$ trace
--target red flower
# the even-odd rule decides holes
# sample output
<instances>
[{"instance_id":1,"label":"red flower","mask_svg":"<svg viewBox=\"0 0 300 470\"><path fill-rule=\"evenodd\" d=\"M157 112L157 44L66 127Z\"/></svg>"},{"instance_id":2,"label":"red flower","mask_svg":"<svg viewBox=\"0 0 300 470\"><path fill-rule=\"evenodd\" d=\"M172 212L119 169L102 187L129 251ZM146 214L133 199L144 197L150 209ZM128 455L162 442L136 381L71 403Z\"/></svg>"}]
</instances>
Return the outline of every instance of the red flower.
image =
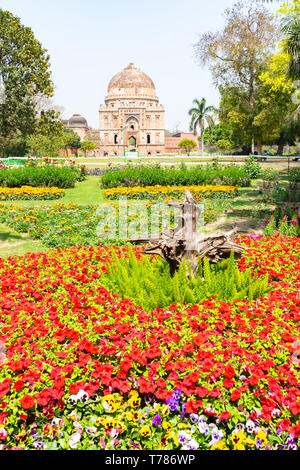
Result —
<instances>
[{"instance_id":1,"label":"red flower","mask_svg":"<svg viewBox=\"0 0 300 470\"><path fill-rule=\"evenodd\" d=\"M25 395L21 400L20 398L20 402L24 410L25 409L29 409L34 407L35 405L35 399L32 397L28 395Z\"/></svg>"},{"instance_id":2,"label":"red flower","mask_svg":"<svg viewBox=\"0 0 300 470\"><path fill-rule=\"evenodd\" d=\"M231 395L230 398L231 401L235 401L240 399L241 395L241 394L240 390L234 390Z\"/></svg>"},{"instance_id":3,"label":"red flower","mask_svg":"<svg viewBox=\"0 0 300 470\"><path fill-rule=\"evenodd\" d=\"M300 412L300 402L296 402L292 404L291 404L289 408L291 412L294 416L298 415Z\"/></svg>"},{"instance_id":4,"label":"red flower","mask_svg":"<svg viewBox=\"0 0 300 470\"><path fill-rule=\"evenodd\" d=\"M0 398L1 398L6 395L9 391L10 389L11 380L12 379L8 378L6 379L0 383Z\"/></svg>"},{"instance_id":5,"label":"red flower","mask_svg":"<svg viewBox=\"0 0 300 470\"><path fill-rule=\"evenodd\" d=\"M294 426L291 427L289 432L291 432L289 433L295 437L293 438L298 438L300 435L300 422L298 422L298 424Z\"/></svg>"},{"instance_id":6,"label":"red flower","mask_svg":"<svg viewBox=\"0 0 300 470\"><path fill-rule=\"evenodd\" d=\"M201 386L197 387L196 386L195 393L198 397L202 398L206 397L209 393L209 392L208 388Z\"/></svg>"},{"instance_id":7,"label":"red flower","mask_svg":"<svg viewBox=\"0 0 300 470\"><path fill-rule=\"evenodd\" d=\"M19 381L16 381L13 387L15 390L20 391L24 386L25 385L23 381L21 380L17 380Z\"/></svg>"},{"instance_id":8,"label":"red flower","mask_svg":"<svg viewBox=\"0 0 300 470\"><path fill-rule=\"evenodd\" d=\"M186 404L186 412L190 414L198 413L197 412L200 407L202 407L202 400L198 401L190 399Z\"/></svg>"},{"instance_id":9,"label":"red flower","mask_svg":"<svg viewBox=\"0 0 300 470\"><path fill-rule=\"evenodd\" d=\"M289 419L285 419L283 420L278 422L277 425L277 429L278 429L285 432L288 431L291 425L291 421Z\"/></svg>"},{"instance_id":10,"label":"red flower","mask_svg":"<svg viewBox=\"0 0 300 470\"><path fill-rule=\"evenodd\" d=\"M233 378L235 375L235 371L231 364L227 365L229 366L226 366L224 373L225 377L229 379Z\"/></svg>"},{"instance_id":11,"label":"red flower","mask_svg":"<svg viewBox=\"0 0 300 470\"><path fill-rule=\"evenodd\" d=\"M227 411L225 411L221 413L219 417L221 421L222 420L227 420L231 417L231 413Z\"/></svg>"},{"instance_id":12,"label":"red flower","mask_svg":"<svg viewBox=\"0 0 300 470\"><path fill-rule=\"evenodd\" d=\"M227 378L223 380L223 384L225 388L229 389L234 387L235 383L233 380L229 379L228 380Z\"/></svg>"}]
</instances>

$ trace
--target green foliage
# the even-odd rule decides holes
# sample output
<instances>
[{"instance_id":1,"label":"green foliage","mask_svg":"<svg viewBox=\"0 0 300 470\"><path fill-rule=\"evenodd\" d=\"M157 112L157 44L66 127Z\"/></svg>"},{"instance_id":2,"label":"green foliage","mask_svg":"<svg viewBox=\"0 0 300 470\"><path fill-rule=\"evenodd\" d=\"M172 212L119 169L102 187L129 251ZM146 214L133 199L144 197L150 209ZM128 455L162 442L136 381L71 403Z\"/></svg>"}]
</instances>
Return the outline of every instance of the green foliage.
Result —
<instances>
[{"instance_id":1,"label":"green foliage","mask_svg":"<svg viewBox=\"0 0 300 470\"><path fill-rule=\"evenodd\" d=\"M81 147L81 143L79 135L69 128L65 128L64 131L64 147L67 148L79 149Z\"/></svg>"},{"instance_id":2,"label":"green foliage","mask_svg":"<svg viewBox=\"0 0 300 470\"><path fill-rule=\"evenodd\" d=\"M0 63L0 79L3 83L5 88L5 99L4 104L0 104L0 137L6 139L12 136L18 131L25 135L31 133L35 127L36 123L36 115L33 102L33 98L38 94L49 96L53 96L53 85L51 79L51 73L49 69L49 56L46 51L36 39L31 29L22 25L19 18L15 17L8 11L0 9L0 42L1 46Z\"/></svg>"},{"instance_id":3,"label":"green foliage","mask_svg":"<svg viewBox=\"0 0 300 470\"><path fill-rule=\"evenodd\" d=\"M250 179L254 179L258 177L261 173L261 168L259 164L256 160L254 156L249 156L251 157L248 157L245 163L244 167L246 174Z\"/></svg>"},{"instance_id":4,"label":"green foliage","mask_svg":"<svg viewBox=\"0 0 300 470\"><path fill-rule=\"evenodd\" d=\"M0 186L3 186L13 188L24 186L43 187L47 187L70 188L74 187L76 181L82 178L81 172L73 167L56 167L47 165L43 167L32 167L28 166L8 169L6 168L0 169Z\"/></svg>"},{"instance_id":5,"label":"green foliage","mask_svg":"<svg viewBox=\"0 0 300 470\"><path fill-rule=\"evenodd\" d=\"M160 185L164 186L171 185L184 185L188 186L206 184L210 184L214 185L219 184L231 185L241 187L246 187L250 185L250 178L246 171L247 166L237 165L218 165L217 169L213 164L199 165L189 168L184 164L177 168L173 167L165 168L159 168L155 165L139 166L128 165L125 169L109 170L103 175L101 180L103 188L111 188L124 186L128 187L141 186L149 186Z\"/></svg>"},{"instance_id":6,"label":"green foliage","mask_svg":"<svg viewBox=\"0 0 300 470\"><path fill-rule=\"evenodd\" d=\"M60 118L60 114L54 110L48 110L46 111L42 111L38 124L36 132L44 136L53 136L53 135L62 137L64 134L64 127L62 122Z\"/></svg>"},{"instance_id":7,"label":"green foliage","mask_svg":"<svg viewBox=\"0 0 300 470\"><path fill-rule=\"evenodd\" d=\"M34 134L27 138L26 142L30 149L30 153L36 156L47 158L54 158L59 156L59 151L64 147L65 143L64 136L60 135L52 134L53 135Z\"/></svg>"},{"instance_id":8,"label":"green foliage","mask_svg":"<svg viewBox=\"0 0 300 470\"><path fill-rule=\"evenodd\" d=\"M233 251L229 259L211 266L206 258L199 262L198 276L194 278L187 274L191 272L186 263L182 263L173 278L170 276L168 264L160 258L156 259L143 256L139 261L130 248L128 257L118 258L115 254L112 262L107 271L101 275L101 281L106 288L124 298L130 298L143 308L147 309L162 308L167 307L173 303L180 303L195 304L213 296L222 301L230 301L242 298L248 298L252 300L264 295L268 290L268 277L252 275L250 269L240 272L234 260Z\"/></svg>"},{"instance_id":9,"label":"green foliage","mask_svg":"<svg viewBox=\"0 0 300 470\"><path fill-rule=\"evenodd\" d=\"M297 216L294 210L289 208L284 209L280 208L277 208L272 216L270 222L269 220L267 224L264 233L267 236L273 236L277 232L283 235L294 237L300 237L300 229L297 220Z\"/></svg>"},{"instance_id":10,"label":"green foliage","mask_svg":"<svg viewBox=\"0 0 300 470\"><path fill-rule=\"evenodd\" d=\"M27 140L22 137L18 137L11 139L5 144L0 147L0 156L4 157L15 156L22 157L24 156L28 153L29 149L26 141Z\"/></svg>"},{"instance_id":11,"label":"green foliage","mask_svg":"<svg viewBox=\"0 0 300 470\"><path fill-rule=\"evenodd\" d=\"M300 168L293 168L290 170L289 177L290 181L293 182L300 182Z\"/></svg>"},{"instance_id":12,"label":"green foliage","mask_svg":"<svg viewBox=\"0 0 300 470\"><path fill-rule=\"evenodd\" d=\"M196 142L190 139L186 139L188 138L182 140L178 143L178 147L179 147L185 150L189 156L190 151L197 146Z\"/></svg>"},{"instance_id":13,"label":"green foliage","mask_svg":"<svg viewBox=\"0 0 300 470\"><path fill-rule=\"evenodd\" d=\"M87 140L82 142L80 147L85 154L87 153L87 151L95 150L97 147L97 146L94 142Z\"/></svg>"}]
</instances>

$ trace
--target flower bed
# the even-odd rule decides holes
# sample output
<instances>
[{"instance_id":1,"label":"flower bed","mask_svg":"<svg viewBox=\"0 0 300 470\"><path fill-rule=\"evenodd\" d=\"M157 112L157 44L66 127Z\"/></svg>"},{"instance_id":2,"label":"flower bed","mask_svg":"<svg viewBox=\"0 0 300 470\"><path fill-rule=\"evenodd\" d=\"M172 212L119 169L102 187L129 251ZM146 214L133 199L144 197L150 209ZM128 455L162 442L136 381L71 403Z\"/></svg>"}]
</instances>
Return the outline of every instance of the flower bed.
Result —
<instances>
[{"instance_id":1,"label":"flower bed","mask_svg":"<svg viewBox=\"0 0 300 470\"><path fill-rule=\"evenodd\" d=\"M241 271L250 267L259 274L268 274L273 288L268 294L252 303L245 299L232 302L219 302L212 298L197 305L172 305L167 309L158 309L148 312L126 300L120 300L101 286L101 274L112 261L111 252L126 253L126 248L78 247L0 260L0 311L2 363L0 367L0 430L1 448L42 449L224 449L274 449L299 447L300 425L300 372L297 353L300 313L300 240L288 237L277 236L257 239L243 236L239 241L247 248L239 263ZM137 260L142 255L136 250Z\"/></svg>"},{"instance_id":2,"label":"flower bed","mask_svg":"<svg viewBox=\"0 0 300 470\"><path fill-rule=\"evenodd\" d=\"M54 247L64 247L78 245L92 245L99 244L101 241L98 235L105 237L107 243L119 243L122 241L118 239L118 225L120 214L119 212L120 208L118 204L111 202L112 210L105 215L106 223L101 223L102 231L97 231L97 226L101 222L102 218L101 214L97 215L97 210L99 206L83 206L75 204L56 204L51 206L33 207L19 207L15 205L0 205L0 220L18 232L23 233L29 233L32 238L41 240L45 246ZM221 199L203 200L204 210L204 224L208 223L214 220L223 212L227 202ZM136 234L132 232L131 224L135 227L136 216L140 209L133 210L129 204L126 209L127 213L128 233L128 239ZM151 225L151 209L152 205L148 203L146 208L147 212L147 218L142 211L141 223L139 228L141 232L146 226ZM112 232L115 217L117 221L116 233ZM163 214L166 215L165 207L164 210Z\"/></svg>"},{"instance_id":3,"label":"flower bed","mask_svg":"<svg viewBox=\"0 0 300 470\"><path fill-rule=\"evenodd\" d=\"M14 188L0 187L0 200L51 200L60 198L65 195L65 190L55 187L39 187L23 186L19 188Z\"/></svg>"},{"instance_id":4,"label":"flower bed","mask_svg":"<svg viewBox=\"0 0 300 470\"><path fill-rule=\"evenodd\" d=\"M121 196L125 196L129 199L154 199L177 198L181 198L185 190L188 190L192 193L196 200L200 201L204 199L204 197L208 198L219 197L234 197L237 193L237 187L235 186L214 185L196 186L166 186L154 185L156 186L136 187L118 187L105 190L105 197L109 199L117 199Z\"/></svg>"}]
</instances>

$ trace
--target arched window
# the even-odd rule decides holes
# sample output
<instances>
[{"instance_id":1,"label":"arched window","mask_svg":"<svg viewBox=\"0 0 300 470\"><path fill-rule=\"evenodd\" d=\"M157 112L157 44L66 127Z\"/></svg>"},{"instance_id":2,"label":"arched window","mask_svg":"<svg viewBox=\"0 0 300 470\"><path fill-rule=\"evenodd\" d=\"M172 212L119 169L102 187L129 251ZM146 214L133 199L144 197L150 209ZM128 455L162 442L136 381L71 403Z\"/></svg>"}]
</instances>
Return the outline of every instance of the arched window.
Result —
<instances>
[{"instance_id":1,"label":"arched window","mask_svg":"<svg viewBox=\"0 0 300 470\"><path fill-rule=\"evenodd\" d=\"M135 125L131 124L130 129L133 130L134 130L134 126Z\"/></svg>"},{"instance_id":2,"label":"arched window","mask_svg":"<svg viewBox=\"0 0 300 470\"><path fill-rule=\"evenodd\" d=\"M114 144L118 144L118 136L116 133L114 136Z\"/></svg>"},{"instance_id":3,"label":"arched window","mask_svg":"<svg viewBox=\"0 0 300 470\"><path fill-rule=\"evenodd\" d=\"M147 144L150 144L151 142L151 138L150 134L147 134Z\"/></svg>"}]
</instances>

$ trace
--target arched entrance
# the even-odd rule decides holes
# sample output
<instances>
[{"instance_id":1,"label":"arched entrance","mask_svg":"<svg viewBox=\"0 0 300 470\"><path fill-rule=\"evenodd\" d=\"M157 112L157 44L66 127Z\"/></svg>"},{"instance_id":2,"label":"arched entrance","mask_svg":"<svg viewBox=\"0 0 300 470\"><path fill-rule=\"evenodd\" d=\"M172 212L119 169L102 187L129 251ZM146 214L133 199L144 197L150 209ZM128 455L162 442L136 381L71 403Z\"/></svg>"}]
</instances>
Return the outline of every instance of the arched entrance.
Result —
<instances>
[{"instance_id":1,"label":"arched entrance","mask_svg":"<svg viewBox=\"0 0 300 470\"><path fill-rule=\"evenodd\" d=\"M135 149L136 147L136 138L134 136L130 136L132 137L129 137L128 142L128 144L131 149Z\"/></svg>"}]
</instances>

